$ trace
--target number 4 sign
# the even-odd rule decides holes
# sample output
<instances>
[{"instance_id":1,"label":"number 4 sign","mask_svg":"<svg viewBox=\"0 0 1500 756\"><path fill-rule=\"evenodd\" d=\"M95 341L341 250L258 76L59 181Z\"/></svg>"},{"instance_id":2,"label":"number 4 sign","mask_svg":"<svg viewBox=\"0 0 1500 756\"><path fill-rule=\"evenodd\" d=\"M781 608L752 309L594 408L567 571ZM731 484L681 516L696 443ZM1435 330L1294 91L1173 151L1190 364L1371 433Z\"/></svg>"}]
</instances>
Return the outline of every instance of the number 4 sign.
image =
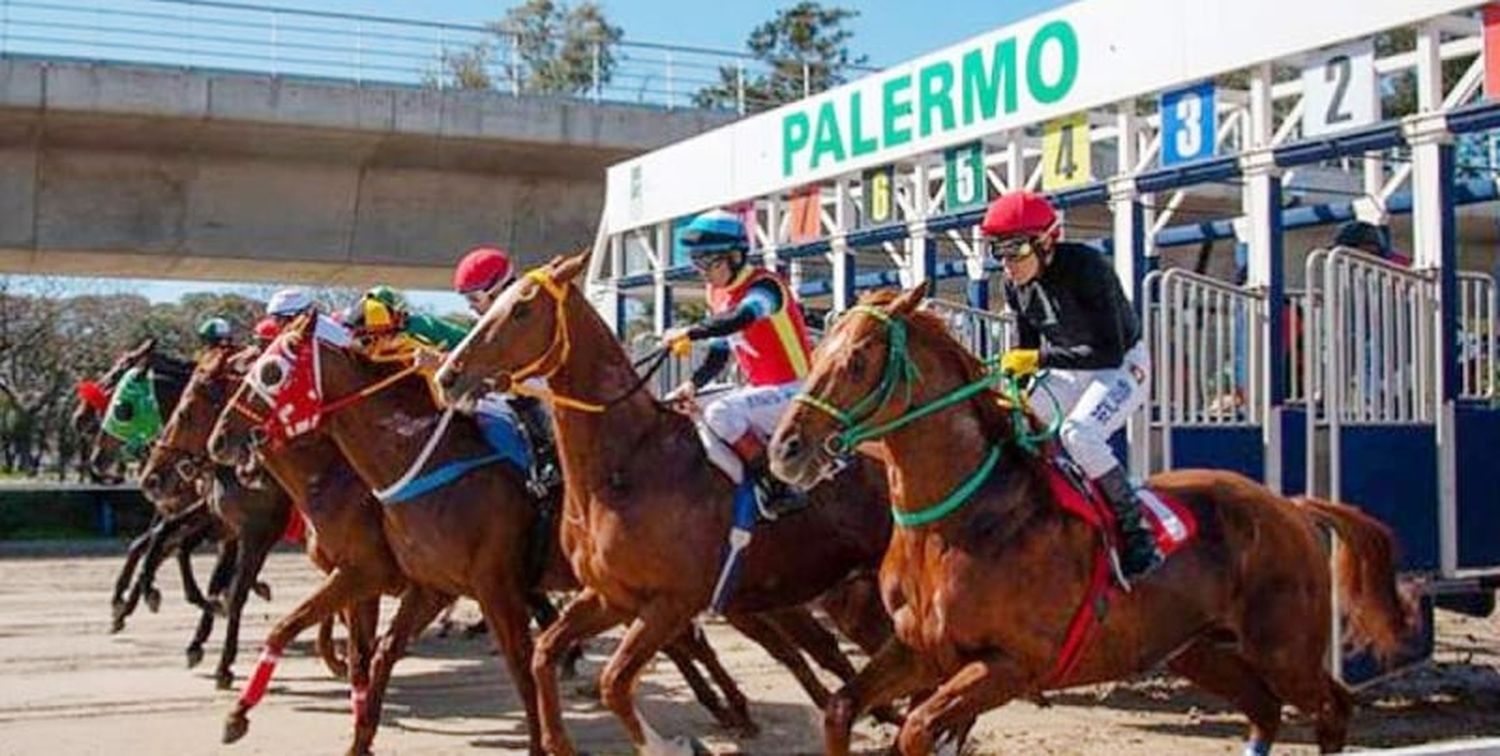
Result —
<instances>
[{"instance_id":1,"label":"number 4 sign","mask_svg":"<svg viewBox=\"0 0 1500 756\"><path fill-rule=\"evenodd\" d=\"M1303 132L1304 137L1319 136L1376 122L1380 117L1374 57L1374 40L1365 40L1324 50L1309 56L1302 77L1304 97Z\"/></svg>"},{"instance_id":2,"label":"number 4 sign","mask_svg":"<svg viewBox=\"0 0 1500 756\"><path fill-rule=\"evenodd\" d=\"M1217 127L1214 86L1212 82L1205 83L1163 94L1160 107L1161 119L1161 162L1164 167L1210 157L1215 154Z\"/></svg>"},{"instance_id":3,"label":"number 4 sign","mask_svg":"<svg viewBox=\"0 0 1500 756\"><path fill-rule=\"evenodd\" d=\"M1087 183L1092 179L1088 113L1078 113L1049 121L1044 124L1042 140L1042 188L1047 191L1064 189Z\"/></svg>"}]
</instances>

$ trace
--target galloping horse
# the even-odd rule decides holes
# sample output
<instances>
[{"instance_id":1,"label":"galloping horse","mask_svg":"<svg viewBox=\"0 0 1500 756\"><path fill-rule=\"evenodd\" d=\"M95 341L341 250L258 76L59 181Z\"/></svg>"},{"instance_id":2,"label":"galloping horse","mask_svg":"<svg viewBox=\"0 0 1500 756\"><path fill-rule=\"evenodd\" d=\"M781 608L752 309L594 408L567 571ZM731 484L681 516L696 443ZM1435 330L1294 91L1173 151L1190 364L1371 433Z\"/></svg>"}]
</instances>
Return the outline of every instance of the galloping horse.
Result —
<instances>
[{"instance_id":1,"label":"galloping horse","mask_svg":"<svg viewBox=\"0 0 1500 756\"><path fill-rule=\"evenodd\" d=\"M1066 629L1098 595L1091 589L1098 532L1059 506L1049 462L1023 448L1016 408L988 388L996 378L947 333L938 316L918 308L924 287L897 296L876 294L841 318L815 353L804 400L782 420L770 446L773 471L794 484L813 485L856 446L887 461L898 527L881 568L882 591L900 640L879 653L826 712L827 752L848 753L851 719L866 708L935 684L939 688L910 713L896 744L903 754L927 753L953 724L1035 691L1118 679L1162 664L1239 707L1251 719L1250 753L1265 754L1278 731L1283 701L1313 716L1318 743L1324 751L1340 750L1345 741L1352 697L1323 667L1329 649L1330 577L1318 526L1330 528L1341 538L1339 574L1355 640L1388 655L1410 629L1411 616L1396 589L1390 533L1380 523L1346 506L1311 500L1289 501L1236 474L1202 470L1169 472L1151 478L1149 487L1185 506L1198 525L1198 534L1145 581L1115 598L1072 663L1064 663Z\"/></svg>"},{"instance_id":2,"label":"galloping horse","mask_svg":"<svg viewBox=\"0 0 1500 756\"><path fill-rule=\"evenodd\" d=\"M391 669L415 631L457 595L476 598L526 708L530 749L540 752L527 606L544 590L573 588L576 581L553 552L537 576L526 559L532 539L556 537L538 529L540 511L525 487L524 474L514 465L498 463L474 421L437 408L426 382L411 365L376 361L320 335L329 330L346 342L348 334L331 322L306 315L291 324L254 364L215 427L208 446L220 463L243 465L253 451L309 433L332 439L369 490L376 492L387 542L408 582L400 608L374 654L367 703L358 716L353 753L364 753L373 741ZM704 703L726 725L745 728L750 724L744 699L701 636L684 631L668 653L687 674L694 659L706 665L731 702L728 712ZM705 690L694 686L702 701Z\"/></svg>"},{"instance_id":3,"label":"galloping horse","mask_svg":"<svg viewBox=\"0 0 1500 756\"><path fill-rule=\"evenodd\" d=\"M377 625L380 595L397 595L405 589L405 580L384 538L378 507L365 484L349 468L337 448L328 440L310 436L265 451L259 461L293 501L309 524L308 555L327 576L322 585L272 628L264 645L264 658L278 656L302 630L320 622L330 623L335 612L347 610L346 623L349 629L347 671L352 690L351 699L357 707L368 689L370 651ZM209 434L243 376L244 366L259 353L249 348L235 355L224 349L211 352L201 360L152 458L154 462L176 458L175 467L212 469L207 450ZM225 742L237 741L248 729L247 711L257 703L269 681L269 667L262 675L260 668L226 722ZM320 652L331 656L332 648L320 640ZM331 669L340 666L336 659L325 658Z\"/></svg>"},{"instance_id":4,"label":"galloping horse","mask_svg":"<svg viewBox=\"0 0 1500 756\"><path fill-rule=\"evenodd\" d=\"M562 648L624 622L630 626L601 676L602 699L624 725L635 746L653 751L670 747L636 712L632 693L643 666L664 643L685 630L709 602L731 523L731 483L708 462L691 419L653 400L613 333L571 282L586 265L587 254L556 261L511 285L439 371L438 379L449 399L470 398L494 378L502 390L535 376L547 378L553 395L556 435L566 483L562 544L585 589L567 606L560 621L541 635L535 663L548 752L571 755L573 748L564 729L553 666ZM742 574L726 614L731 618L807 603L854 571L874 566L885 548L891 529L883 477L875 464L856 464L832 484L811 493L818 506L796 516L761 525L743 556Z\"/></svg>"}]
</instances>

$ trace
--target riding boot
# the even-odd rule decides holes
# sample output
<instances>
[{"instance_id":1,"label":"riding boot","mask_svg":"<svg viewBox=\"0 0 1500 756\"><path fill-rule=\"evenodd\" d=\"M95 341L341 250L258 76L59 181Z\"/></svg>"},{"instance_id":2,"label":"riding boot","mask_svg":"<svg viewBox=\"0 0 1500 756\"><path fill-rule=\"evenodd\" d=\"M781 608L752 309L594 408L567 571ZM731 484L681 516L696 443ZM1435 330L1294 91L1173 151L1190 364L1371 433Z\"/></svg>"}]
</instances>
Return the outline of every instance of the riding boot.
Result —
<instances>
[{"instance_id":1,"label":"riding boot","mask_svg":"<svg viewBox=\"0 0 1500 756\"><path fill-rule=\"evenodd\" d=\"M512 399L511 404L517 415L530 442L532 460L529 486L537 496L543 496L554 488L560 480L560 471L557 463L555 446L551 431L551 420L539 399L527 396L517 396Z\"/></svg>"},{"instance_id":2,"label":"riding boot","mask_svg":"<svg viewBox=\"0 0 1500 756\"><path fill-rule=\"evenodd\" d=\"M1127 585L1144 577L1163 561L1163 557L1156 543L1155 535L1144 518L1141 501L1128 480L1123 468L1117 466L1096 481L1114 511L1122 539L1120 558L1122 576Z\"/></svg>"},{"instance_id":3,"label":"riding boot","mask_svg":"<svg viewBox=\"0 0 1500 756\"><path fill-rule=\"evenodd\" d=\"M757 504L762 518L772 522L782 516L805 508L808 504L805 493L788 485L769 472L765 445L751 431L732 443L731 447L741 459L745 477L755 486Z\"/></svg>"}]
</instances>

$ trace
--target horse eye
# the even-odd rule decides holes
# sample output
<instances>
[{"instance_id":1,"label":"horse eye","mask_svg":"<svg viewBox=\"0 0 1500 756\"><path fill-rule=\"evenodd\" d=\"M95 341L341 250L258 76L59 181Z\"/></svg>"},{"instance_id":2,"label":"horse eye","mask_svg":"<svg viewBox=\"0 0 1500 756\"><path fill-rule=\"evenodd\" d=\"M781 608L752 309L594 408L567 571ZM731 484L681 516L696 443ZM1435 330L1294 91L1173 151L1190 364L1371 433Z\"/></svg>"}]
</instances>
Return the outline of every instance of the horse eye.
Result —
<instances>
[{"instance_id":1,"label":"horse eye","mask_svg":"<svg viewBox=\"0 0 1500 756\"><path fill-rule=\"evenodd\" d=\"M271 361L264 364L261 369L259 378L262 385L269 388L273 388L279 385L284 378L284 371L280 363L276 361Z\"/></svg>"},{"instance_id":2,"label":"horse eye","mask_svg":"<svg viewBox=\"0 0 1500 756\"><path fill-rule=\"evenodd\" d=\"M866 361L863 352L857 352L850 358L849 369L852 378L858 380L863 378L866 370Z\"/></svg>"},{"instance_id":3,"label":"horse eye","mask_svg":"<svg viewBox=\"0 0 1500 756\"><path fill-rule=\"evenodd\" d=\"M511 318L515 320L522 320L526 318L530 307L524 302L519 302L511 309Z\"/></svg>"},{"instance_id":4,"label":"horse eye","mask_svg":"<svg viewBox=\"0 0 1500 756\"><path fill-rule=\"evenodd\" d=\"M133 407L127 403L121 403L116 406L114 413L115 419L120 422L129 422L133 416Z\"/></svg>"}]
</instances>

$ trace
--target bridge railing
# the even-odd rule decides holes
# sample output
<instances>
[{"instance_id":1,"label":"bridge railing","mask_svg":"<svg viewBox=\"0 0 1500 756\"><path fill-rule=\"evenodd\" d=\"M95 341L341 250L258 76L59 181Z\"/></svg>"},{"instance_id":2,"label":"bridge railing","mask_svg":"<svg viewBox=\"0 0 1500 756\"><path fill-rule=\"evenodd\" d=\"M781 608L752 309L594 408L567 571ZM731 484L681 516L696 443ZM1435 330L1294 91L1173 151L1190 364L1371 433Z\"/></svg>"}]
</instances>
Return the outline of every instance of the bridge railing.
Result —
<instances>
[{"instance_id":1,"label":"bridge railing","mask_svg":"<svg viewBox=\"0 0 1500 756\"><path fill-rule=\"evenodd\" d=\"M707 87L720 86L725 94L717 106L745 114L775 105L758 98L753 83L772 69L765 61L733 51L622 40L611 45L589 44L566 53L576 66L572 74L561 77L537 70L527 62L527 51L542 45L562 46L560 38L543 40L491 25L463 24L205 0L111 0L107 3L78 0L0 0L0 55L65 58L229 70L352 81L500 91L516 95L541 94L673 108L694 106L694 94ZM782 79L800 80L809 94L824 77L804 63L777 64Z\"/></svg>"}]
</instances>

